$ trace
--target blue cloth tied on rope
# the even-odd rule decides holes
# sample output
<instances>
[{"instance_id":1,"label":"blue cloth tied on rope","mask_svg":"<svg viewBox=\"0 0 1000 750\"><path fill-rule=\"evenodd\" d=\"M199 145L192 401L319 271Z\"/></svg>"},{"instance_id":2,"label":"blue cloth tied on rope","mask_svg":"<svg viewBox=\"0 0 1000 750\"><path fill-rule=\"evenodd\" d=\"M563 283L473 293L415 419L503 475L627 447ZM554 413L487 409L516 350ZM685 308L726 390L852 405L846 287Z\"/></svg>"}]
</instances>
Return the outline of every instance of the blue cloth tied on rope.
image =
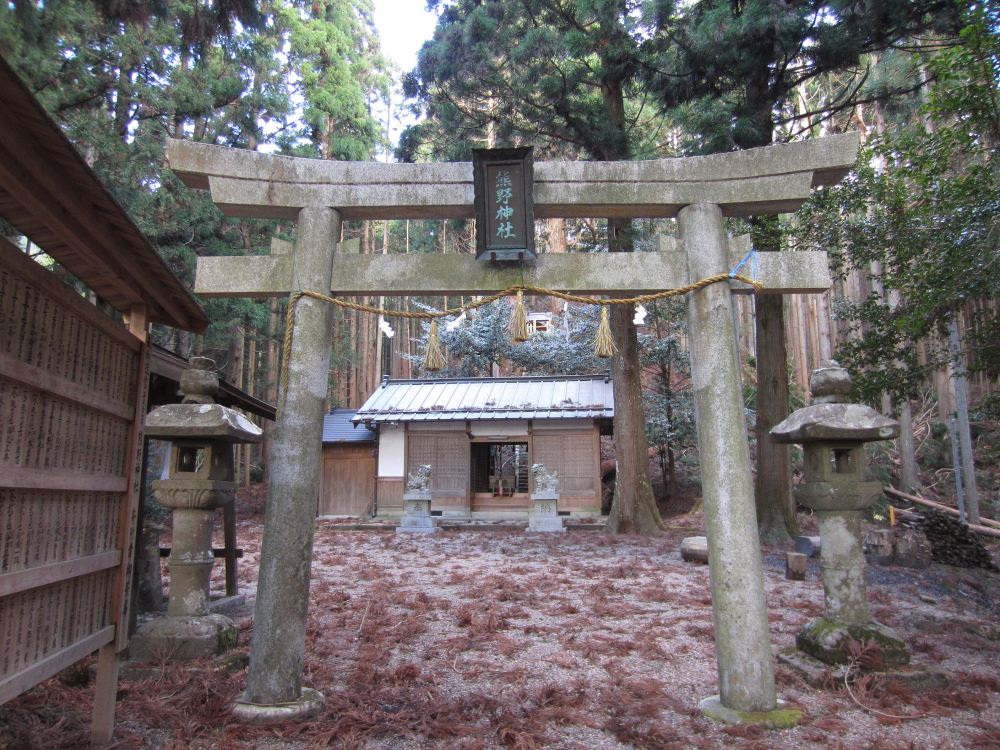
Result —
<instances>
[{"instance_id":1,"label":"blue cloth tied on rope","mask_svg":"<svg viewBox=\"0 0 1000 750\"><path fill-rule=\"evenodd\" d=\"M752 262L752 271L751 278L756 280L758 277L758 270L757 251L752 246L749 251L745 254L740 262L730 271L728 275L730 279L734 279L739 274L741 269L749 262Z\"/></svg>"}]
</instances>

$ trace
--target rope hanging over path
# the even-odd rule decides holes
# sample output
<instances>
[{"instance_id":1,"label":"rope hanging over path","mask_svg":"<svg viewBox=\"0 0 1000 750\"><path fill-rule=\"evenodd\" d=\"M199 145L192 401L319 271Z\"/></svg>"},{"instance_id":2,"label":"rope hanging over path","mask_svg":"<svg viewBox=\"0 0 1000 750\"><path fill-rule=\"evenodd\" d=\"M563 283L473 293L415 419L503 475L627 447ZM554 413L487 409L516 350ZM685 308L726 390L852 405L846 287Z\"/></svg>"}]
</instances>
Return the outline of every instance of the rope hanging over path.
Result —
<instances>
[{"instance_id":1,"label":"rope hanging over path","mask_svg":"<svg viewBox=\"0 0 1000 750\"><path fill-rule=\"evenodd\" d=\"M576 303L601 306L601 320L595 343L595 353L602 358L612 357L616 350L609 328L607 311L610 305L636 305L688 294L716 283L734 280L750 285L757 293L764 288L758 280L734 272L746 262L746 258L733 272L717 274L681 287L633 297L602 298L573 294L531 285L517 284L496 293L457 307L448 308L440 311L413 311L393 310L334 297L309 290L298 291L291 294L287 312L284 337L281 382L283 391L287 391L288 367L292 342L295 310L298 302L303 298L311 298L346 309L387 317L408 319L431 320L432 324L427 346L429 357L425 356L425 369L436 370L444 364L437 338L436 321L441 318L474 310L506 297L515 296L520 303L525 293L537 296L546 296ZM437 354L433 354L436 346Z\"/></svg>"}]
</instances>

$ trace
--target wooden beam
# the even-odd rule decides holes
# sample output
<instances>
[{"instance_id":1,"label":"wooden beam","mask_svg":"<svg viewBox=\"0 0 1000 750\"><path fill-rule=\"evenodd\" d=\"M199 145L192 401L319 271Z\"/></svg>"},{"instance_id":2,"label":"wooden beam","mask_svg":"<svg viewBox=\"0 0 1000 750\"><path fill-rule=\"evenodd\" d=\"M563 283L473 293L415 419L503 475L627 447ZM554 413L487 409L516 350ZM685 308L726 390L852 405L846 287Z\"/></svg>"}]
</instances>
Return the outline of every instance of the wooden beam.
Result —
<instances>
[{"instance_id":1,"label":"wooden beam","mask_svg":"<svg viewBox=\"0 0 1000 750\"><path fill-rule=\"evenodd\" d=\"M35 366L24 362L0 351L0 377L16 382L28 388L45 392L49 396L71 402L92 410L124 420L130 419L132 415L131 406L122 402L111 400L104 394Z\"/></svg>"},{"instance_id":2,"label":"wooden beam","mask_svg":"<svg viewBox=\"0 0 1000 750\"><path fill-rule=\"evenodd\" d=\"M98 554L0 574L0 596L7 596L23 591L116 567L121 562L121 552L116 549Z\"/></svg>"},{"instance_id":3,"label":"wooden beam","mask_svg":"<svg viewBox=\"0 0 1000 750\"><path fill-rule=\"evenodd\" d=\"M0 705L45 679L59 672L114 640L114 626L109 625L82 639L77 642L55 652L40 661L35 662L29 667L6 677L0 680Z\"/></svg>"},{"instance_id":4,"label":"wooden beam","mask_svg":"<svg viewBox=\"0 0 1000 750\"><path fill-rule=\"evenodd\" d=\"M154 284L141 284L141 279L146 270L122 248L122 238L109 231L92 205L84 204L80 194L47 164L34 145L13 135L0 143L0 180L42 220L50 224L50 230L58 227L60 238L93 264L101 266L107 276L121 278L132 304L141 304L145 301L137 290L145 289L155 302L175 320L190 323L187 316L163 289Z\"/></svg>"},{"instance_id":5,"label":"wooden beam","mask_svg":"<svg viewBox=\"0 0 1000 750\"><path fill-rule=\"evenodd\" d=\"M130 332L134 336L140 341L145 342L148 340L149 327L149 318L147 306L143 304L133 306L125 317L125 322Z\"/></svg>"},{"instance_id":6,"label":"wooden beam","mask_svg":"<svg viewBox=\"0 0 1000 750\"><path fill-rule=\"evenodd\" d=\"M93 492L123 492L127 490L128 482L125 477L110 475L90 475L69 471L57 471L46 469L35 469L18 466L0 464L0 486L8 488L60 491Z\"/></svg>"},{"instance_id":7,"label":"wooden beam","mask_svg":"<svg viewBox=\"0 0 1000 750\"><path fill-rule=\"evenodd\" d=\"M119 508L117 547L123 552L123 562L116 577L111 609L116 627L114 647L116 651L123 651L129 643L129 614L132 603L131 586L135 557L139 506L143 499L139 496L145 465L144 419L147 412L150 374L150 344L143 345L137 357L135 374L136 382L133 419L124 459L126 488L124 497Z\"/></svg>"}]
</instances>

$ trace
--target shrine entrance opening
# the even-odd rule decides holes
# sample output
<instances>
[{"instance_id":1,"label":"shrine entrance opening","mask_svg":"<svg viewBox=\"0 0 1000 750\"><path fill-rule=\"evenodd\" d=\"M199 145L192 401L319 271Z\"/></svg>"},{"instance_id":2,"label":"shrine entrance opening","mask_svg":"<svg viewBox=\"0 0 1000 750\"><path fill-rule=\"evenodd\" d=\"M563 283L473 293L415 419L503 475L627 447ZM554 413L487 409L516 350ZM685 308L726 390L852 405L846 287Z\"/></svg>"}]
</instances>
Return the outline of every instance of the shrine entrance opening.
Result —
<instances>
[{"instance_id":1,"label":"shrine entrance opening","mask_svg":"<svg viewBox=\"0 0 1000 750\"><path fill-rule=\"evenodd\" d=\"M170 166L189 186L210 189L215 203L231 216L297 220L297 239L291 255L199 259L196 289L201 294L264 297L310 291L332 296L445 295L489 295L519 284L573 293L626 297L682 287L703 279L718 280L687 295L690 350L709 556L720 695L704 701L766 722L779 705L776 695L731 296L752 289L729 278L747 249L725 235L724 217L774 214L796 210L816 186L837 182L854 164L859 139L853 134L704 157L626 162L538 162L533 169L534 218L677 218L680 240L662 239L658 252L541 255L522 268L500 268L463 255L352 255L336 252L342 219L470 219L474 214L473 168L469 163L429 164L346 163L276 156L180 141L167 142ZM332 338L331 305L310 296L296 301L287 386L280 393L247 689L234 710L249 721L284 720L317 709L323 696L301 686L314 518L320 483L320 442ZM831 285L825 252L761 253L756 273L764 294L823 292Z\"/></svg>"},{"instance_id":2,"label":"shrine entrance opening","mask_svg":"<svg viewBox=\"0 0 1000 750\"><path fill-rule=\"evenodd\" d=\"M522 501L521 505L527 508L530 463L527 442L494 442L481 438L473 438L471 445L471 487L473 495L472 500L474 507L477 499L510 498L519 497Z\"/></svg>"}]
</instances>

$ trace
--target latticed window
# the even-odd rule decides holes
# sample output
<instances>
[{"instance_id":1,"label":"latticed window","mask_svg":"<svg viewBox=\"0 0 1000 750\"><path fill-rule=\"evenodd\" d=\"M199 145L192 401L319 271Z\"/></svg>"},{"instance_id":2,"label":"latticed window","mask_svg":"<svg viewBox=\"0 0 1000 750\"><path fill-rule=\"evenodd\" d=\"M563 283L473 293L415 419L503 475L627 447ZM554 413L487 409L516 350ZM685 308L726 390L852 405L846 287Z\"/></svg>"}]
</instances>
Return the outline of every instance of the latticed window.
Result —
<instances>
[{"instance_id":1,"label":"latticed window","mask_svg":"<svg viewBox=\"0 0 1000 750\"><path fill-rule=\"evenodd\" d=\"M469 442L464 432L449 433L413 432L408 435L407 466L407 476L423 464L430 464L432 468L430 487L432 491L465 493L470 478L469 451Z\"/></svg>"},{"instance_id":2,"label":"latticed window","mask_svg":"<svg viewBox=\"0 0 1000 750\"><path fill-rule=\"evenodd\" d=\"M593 493L596 472L593 434L588 432L568 432L548 435L534 435L532 445L532 463L543 463L548 469L558 471L560 492L564 494Z\"/></svg>"}]
</instances>

